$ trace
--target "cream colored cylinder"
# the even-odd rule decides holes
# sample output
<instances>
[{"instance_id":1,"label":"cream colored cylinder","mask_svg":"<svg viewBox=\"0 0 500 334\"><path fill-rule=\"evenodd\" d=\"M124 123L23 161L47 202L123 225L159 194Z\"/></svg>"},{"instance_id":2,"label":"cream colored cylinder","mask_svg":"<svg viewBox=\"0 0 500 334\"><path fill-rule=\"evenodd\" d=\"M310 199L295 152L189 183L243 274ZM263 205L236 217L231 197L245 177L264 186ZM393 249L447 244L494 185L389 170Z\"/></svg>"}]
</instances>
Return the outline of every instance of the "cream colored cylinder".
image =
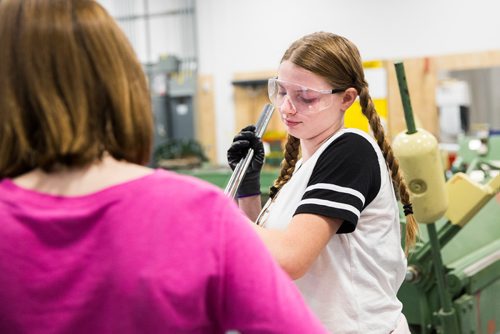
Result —
<instances>
[{"instance_id":1,"label":"cream colored cylinder","mask_svg":"<svg viewBox=\"0 0 500 334\"><path fill-rule=\"evenodd\" d=\"M445 186L445 179L443 171L441 155L440 155L437 141L432 134L422 129L418 129L416 133L411 134L403 133L398 134L395 138L392 145L395 154L399 161L406 182L412 195L412 200L414 215L418 223L432 223L441 218L447 210L448 204L448 199Z\"/></svg>"}]
</instances>

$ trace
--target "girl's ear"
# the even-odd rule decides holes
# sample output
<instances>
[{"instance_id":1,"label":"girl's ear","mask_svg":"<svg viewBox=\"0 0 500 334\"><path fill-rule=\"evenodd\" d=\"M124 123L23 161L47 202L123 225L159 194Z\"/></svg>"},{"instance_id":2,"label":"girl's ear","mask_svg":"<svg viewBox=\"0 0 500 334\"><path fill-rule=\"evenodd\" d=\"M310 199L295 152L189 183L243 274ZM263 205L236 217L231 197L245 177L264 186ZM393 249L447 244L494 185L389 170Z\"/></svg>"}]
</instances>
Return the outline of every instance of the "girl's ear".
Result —
<instances>
[{"instance_id":1,"label":"girl's ear","mask_svg":"<svg viewBox=\"0 0 500 334\"><path fill-rule=\"evenodd\" d=\"M346 89L344 93L343 92L342 104L342 108L344 111L348 109L354 102L356 99L358 95L356 90L355 89L351 87L351 88Z\"/></svg>"}]
</instances>

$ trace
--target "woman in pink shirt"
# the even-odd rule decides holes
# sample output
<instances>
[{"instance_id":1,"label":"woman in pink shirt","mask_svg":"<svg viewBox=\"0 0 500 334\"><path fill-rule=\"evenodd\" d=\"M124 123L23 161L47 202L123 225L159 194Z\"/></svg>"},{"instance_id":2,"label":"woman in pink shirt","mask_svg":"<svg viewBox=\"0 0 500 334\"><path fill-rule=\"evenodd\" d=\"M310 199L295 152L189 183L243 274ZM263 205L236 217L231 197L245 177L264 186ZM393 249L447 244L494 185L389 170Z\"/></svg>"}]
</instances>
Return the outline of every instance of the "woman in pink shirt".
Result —
<instances>
[{"instance_id":1,"label":"woman in pink shirt","mask_svg":"<svg viewBox=\"0 0 500 334\"><path fill-rule=\"evenodd\" d=\"M150 155L152 132L152 114L145 76L127 39L114 21L97 2L88 0L2 0L0 4L0 183L0 333L223 333L231 330L246 333L324 333L324 329L306 307L291 280L275 263L236 206L215 187L198 180L144 167Z\"/></svg>"}]
</instances>

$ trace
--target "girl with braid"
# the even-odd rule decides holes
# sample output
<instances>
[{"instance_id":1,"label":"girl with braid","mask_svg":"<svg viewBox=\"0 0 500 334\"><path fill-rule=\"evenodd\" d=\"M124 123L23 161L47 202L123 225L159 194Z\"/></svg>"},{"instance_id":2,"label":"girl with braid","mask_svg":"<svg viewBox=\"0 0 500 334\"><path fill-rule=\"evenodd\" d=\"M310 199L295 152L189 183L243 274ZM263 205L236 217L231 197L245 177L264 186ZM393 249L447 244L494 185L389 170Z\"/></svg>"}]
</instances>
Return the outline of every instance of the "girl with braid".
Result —
<instances>
[{"instance_id":1,"label":"girl with braid","mask_svg":"<svg viewBox=\"0 0 500 334\"><path fill-rule=\"evenodd\" d=\"M259 176L264 154L261 141L255 136L254 127L247 127L236 136L228 152L228 161L232 167L245 156L249 147L254 149L255 157L238 191L238 205L251 219L256 221L255 228L276 259L296 283L309 305L330 331L336 333L410 333L396 294L405 277L406 259L402 248L397 196L401 199L407 220L405 242L407 250L414 244L417 232L417 226L412 214L409 192L402 178L400 170L373 104L364 75L360 54L355 45L344 37L324 32L318 32L303 37L293 43L284 54L278 70L278 76L269 80L268 87L270 100L279 111L288 135L281 172L271 189L269 202L260 210L260 185ZM344 113L359 96L362 111L369 121L373 136L356 129L344 128Z\"/></svg>"}]
</instances>

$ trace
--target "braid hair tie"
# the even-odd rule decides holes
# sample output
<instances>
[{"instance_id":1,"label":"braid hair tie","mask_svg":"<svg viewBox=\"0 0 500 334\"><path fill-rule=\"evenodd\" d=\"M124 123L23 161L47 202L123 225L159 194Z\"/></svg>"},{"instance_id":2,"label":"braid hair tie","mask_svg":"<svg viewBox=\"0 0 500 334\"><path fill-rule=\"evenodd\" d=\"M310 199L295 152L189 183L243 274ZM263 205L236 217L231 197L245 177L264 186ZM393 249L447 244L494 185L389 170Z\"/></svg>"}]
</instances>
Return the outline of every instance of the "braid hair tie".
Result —
<instances>
[{"instance_id":1,"label":"braid hair tie","mask_svg":"<svg viewBox=\"0 0 500 334\"><path fill-rule=\"evenodd\" d=\"M410 202L409 204L403 205L404 212L405 216L407 216L411 214L413 214L413 210L412 205Z\"/></svg>"},{"instance_id":2,"label":"braid hair tie","mask_svg":"<svg viewBox=\"0 0 500 334\"><path fill-rule=\"evenodd\" d=\"M274 198L274 197L277 193L278 192L278 188L277 187L273 185L273 186L270 187L270 197L273 198Z\"/></svg>"}]
</instances>

